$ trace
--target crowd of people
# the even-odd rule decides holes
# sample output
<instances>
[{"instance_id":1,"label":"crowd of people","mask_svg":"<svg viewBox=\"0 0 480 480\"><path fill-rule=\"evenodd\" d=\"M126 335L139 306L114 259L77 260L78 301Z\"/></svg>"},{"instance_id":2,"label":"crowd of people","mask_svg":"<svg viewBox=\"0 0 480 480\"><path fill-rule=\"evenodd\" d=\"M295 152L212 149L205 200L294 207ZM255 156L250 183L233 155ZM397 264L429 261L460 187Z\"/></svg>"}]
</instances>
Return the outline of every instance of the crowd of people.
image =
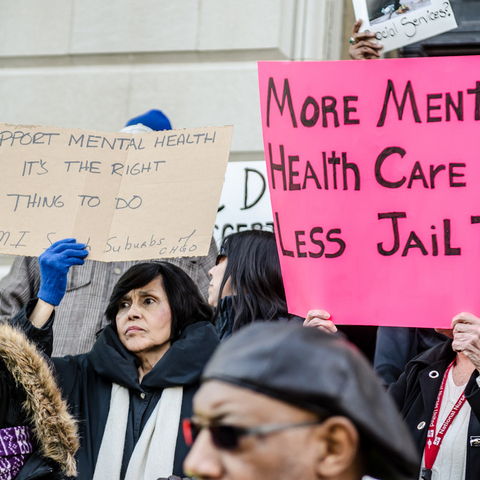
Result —
<instances>
[{"instance_id":1,"label":"crowd of people","mask_svg":"<svg viewBox=\"0 0 480 480\"><path fill-rule=\"evenodd\" d=\"M0 333L2 396L0 440L9 429L22 429L13 441L20 453L8 464L21 478L61 478L76 473L80 479L152 479L191 476L197 478L289 478L294 474L309 478L356 479L367 477L383 479L404 479L423 478L477 478L480 467L477 449L480 436L480 319L464 312L453 319L452 329L436 332L446 339L409 362L398 380L387 391L365 356L340 333L327 312L312 308L305 320L288 314L274 233L252 230L227 236L209 273L208 301L203 298L195 282L180 267L164 261L141 262L130 267L117 281L105 308L106 325L100 332L90 351L78 355L52 356L56 305L63 301L71 267L83 268L89 250L72 238L56 242L38 258L41 279L38 294L29 300ZM28 363L45 365L38 390L20 379L27 375L4 343L13 334L21 337L22 353ZM44 408L54 412L54 432L46 435L37 424ZM49 455L45 445L58 436L57 456ZM37 350L50 359L58 384L56 388L46 361ZM38 476L23 477L33 461ZM50 382L51 394L41 394L44 382ZM38 394L47 399L39 404L32 401Z\"/></svg>"},{"instance_id":2,"label":"crowd of people","mask_svg":"<svg viewBox=\"0 0 480 480\"><path fill-rule=\"evenodd\" d=\"M59 240L37 258L17 257L10 273L0 284L0 479L94 479L149 480L190 477L198 479L337 480L476 479L480 477L480 350L480 319L471 313L457 314L448 330L385 328L374 330L377 345L365 347L365 337L371 338L372 330L347 330L318 305L313 305L305 319L289 314L275 238L272 232L252 230L226 236L218 252L213 238L208 256L157 261L102 263L89 260L86 245L73 239ZM349 49L353 59L378 58L381 47L369 32L360 32L361 22L354 23ZM172 128L166 116L156 109L129 121L126 132L135 133Z\"/></svg>"}]
</instances>

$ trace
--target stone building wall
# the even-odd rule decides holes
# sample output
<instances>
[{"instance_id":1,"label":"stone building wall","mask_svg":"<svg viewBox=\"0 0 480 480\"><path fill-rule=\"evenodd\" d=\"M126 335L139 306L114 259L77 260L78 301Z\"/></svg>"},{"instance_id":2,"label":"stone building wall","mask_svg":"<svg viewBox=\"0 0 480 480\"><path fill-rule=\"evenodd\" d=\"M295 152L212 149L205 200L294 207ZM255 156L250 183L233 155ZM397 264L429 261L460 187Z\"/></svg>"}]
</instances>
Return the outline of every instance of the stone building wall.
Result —
<instances>
[{"instance_id":1,"label":"stone building wall","mask_svg":"<svg viewBox=\"0 0 480 480\"><path fill-rule=\"evenodd\" d=\"M263 159L256 63L260 60L312 60L341 59L345 2L339 0L136 0L0 0L0 123L58 126L113 131L119 131L128 119L152 108L162 109L169 117L174 128L234 124L234 134L230 161Z\"/></svg>"}]
</instances>

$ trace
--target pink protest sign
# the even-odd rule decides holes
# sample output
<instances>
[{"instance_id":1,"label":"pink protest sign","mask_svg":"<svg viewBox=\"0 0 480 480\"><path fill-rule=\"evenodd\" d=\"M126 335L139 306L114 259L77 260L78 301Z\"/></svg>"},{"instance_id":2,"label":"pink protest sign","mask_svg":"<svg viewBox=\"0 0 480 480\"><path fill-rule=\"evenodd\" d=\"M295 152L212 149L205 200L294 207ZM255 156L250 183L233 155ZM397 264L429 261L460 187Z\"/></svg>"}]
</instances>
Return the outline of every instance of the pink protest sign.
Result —
<instances>
[{"instance_id":1,"label":"pink protest sign","mask_svg":"<svg viewBox=\"0 0 480 480\"><path fill-rule=\"evenodd\" d=\"M453 316L464 310L480 315L480 57L434 58L328 62L259 62L259 80L265 153L277 242L290 312L304 317L310 308L321 308L331 312L334 322L349 324L430 327L449 327Z\"/></svg>"}]
</instances>

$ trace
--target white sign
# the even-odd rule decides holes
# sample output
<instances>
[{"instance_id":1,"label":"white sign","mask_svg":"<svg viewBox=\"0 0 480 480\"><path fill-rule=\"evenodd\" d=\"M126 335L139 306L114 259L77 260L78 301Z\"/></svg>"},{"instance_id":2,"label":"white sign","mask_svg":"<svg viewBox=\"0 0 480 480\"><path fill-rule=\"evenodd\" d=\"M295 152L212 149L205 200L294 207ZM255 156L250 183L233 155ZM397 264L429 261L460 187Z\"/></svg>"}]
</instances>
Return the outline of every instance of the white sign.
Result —
<instances>
[{"instance_id":1,"label":"white sign","mask_svg":"<svg viewBox=\"0 0 480 480\"><path fill-rule=\"evenodd\" d=\"M362 19L361 31L374 31L377 39L383 44L382 52L386 52L426 39L457 27L453 11L450 2L446 0L353 0L356 19Z\"/></svg>"},{"instance_id":2,"label":"white sign","mask_svg":"<svg viewBox=\"0 0 480 480\"><path fill-rule=\"evenodd\" d=\"M250 161L245 162L228 162L224 185L215 224L214 237L219 247L224 237L236 232L253 229L274 231L273 226L272 213L267 181L265 161Z\"/></svg>"}]
</instances>

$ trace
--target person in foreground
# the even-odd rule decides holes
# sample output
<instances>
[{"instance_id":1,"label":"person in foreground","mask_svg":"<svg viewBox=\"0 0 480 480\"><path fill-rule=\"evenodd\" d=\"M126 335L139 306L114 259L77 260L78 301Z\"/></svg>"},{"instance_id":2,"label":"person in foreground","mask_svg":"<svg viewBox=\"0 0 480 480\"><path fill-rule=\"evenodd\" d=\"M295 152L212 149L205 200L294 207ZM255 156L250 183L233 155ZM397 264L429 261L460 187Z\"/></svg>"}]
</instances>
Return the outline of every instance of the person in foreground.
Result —
<instances>
[{"instance_id":1,"label":"person in foreground","mask_svg":"<svg viewBox=\"0 0 480 480\"><path fill-rule=\"evenodd\" d=\"M184 421L184 434L187 440L195 441L184 463L185 474L198 479L264 480L303 479L359 480L366 475L383 479L418 479L419 463L414 446L393 402L389 397L364 358L351 344L335 335L285 322L256 322L235 333L217 349L202 375L202 386L194 397L193 418Z\"/></svg>"},{"instance_id":2,"label":"person in foreground","mask_svg":"<svg viewBox=\"0 0 480 480\"><path fill-rule=\"evenodd\" d=\"M81 445L77 455L78 478L84 480L124 479L129 480L149 480L159 476L182 475L182 464L188 449L180 428L181 419L190 415L192 400L203 367L218 343L218 338L211 322L212 312L189 276L178 267L165 262L150 262L134 265L122 276L114 288L106 312L110 323L102 332L89 353L52 359L61 388L79 422ZM32 299L12 321L18 325L49 354L52 347L53 305L65 291L67 273L71 264L81 264L87 253L84 244L76 243L74 239L67 239L55 243L39 257L42 279L38 300Z\"/></svg>"},{"instance_id":3,"label":"person in foreground","mask_svg":"<svg viewBox=\"0 0 480 480\"><path fill-rule=\"evenodd\" d=\"M418 451L423 454L422 465L422 478L436 480L452 479L463 480L478 480L480 476L480 319L471 313L462 313L453 318L451 330L436 330L450 337L446 341L422 353L407 364L405 371L389 389L413 435Z\"/></svg>"}]
</instances>

